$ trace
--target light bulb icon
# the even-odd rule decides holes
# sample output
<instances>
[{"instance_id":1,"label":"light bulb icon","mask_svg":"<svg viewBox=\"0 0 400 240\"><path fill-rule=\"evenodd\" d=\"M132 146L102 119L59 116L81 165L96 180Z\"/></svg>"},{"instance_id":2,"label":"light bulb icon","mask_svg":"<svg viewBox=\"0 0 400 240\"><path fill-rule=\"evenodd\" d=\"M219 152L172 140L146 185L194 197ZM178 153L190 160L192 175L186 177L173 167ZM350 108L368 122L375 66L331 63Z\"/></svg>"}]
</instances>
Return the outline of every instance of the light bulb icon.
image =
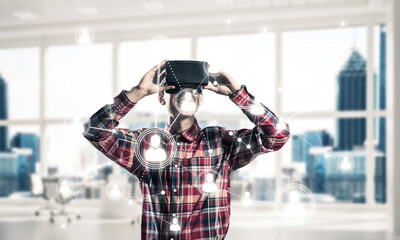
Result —
<instances>
[{"instance_id":1,"label":"light bulb icon","mask_svg":"<svg viewBox=\"0 0 400 240\"><path fill-rule=\"evenodd\" d=\"M170 231L176 232L181 230L179 223L178 225L178 220L175 216L173 219L173 222L170 227Z\"/></svg>"},{"instance_id":2,"label":"light bulb icon","mask_svg":"<svg viewBox=\"0 0 400 240\"><path fill-rule=\"evenodd\" d=\"M145 159L151 162L160 162L165 161L167 157L166 154L165 150L160 146L161 144L161 139L159 135L156 134L151 137L150 142L151 147L145 152Z\"/></svg>"},{"instance_id":3,"label":"light bulb icon","mask_svg":"<svg viewBox=\"0 0 400 240\"><path fill-rule=\"evenodd\" d=\"M206 181L202 186L202 188L203 192L210 193L216 192L218 190L217 187L217 186L213 180L213 175L212 173L208 173L206 176Z\"/></svg>"}]
</instances>

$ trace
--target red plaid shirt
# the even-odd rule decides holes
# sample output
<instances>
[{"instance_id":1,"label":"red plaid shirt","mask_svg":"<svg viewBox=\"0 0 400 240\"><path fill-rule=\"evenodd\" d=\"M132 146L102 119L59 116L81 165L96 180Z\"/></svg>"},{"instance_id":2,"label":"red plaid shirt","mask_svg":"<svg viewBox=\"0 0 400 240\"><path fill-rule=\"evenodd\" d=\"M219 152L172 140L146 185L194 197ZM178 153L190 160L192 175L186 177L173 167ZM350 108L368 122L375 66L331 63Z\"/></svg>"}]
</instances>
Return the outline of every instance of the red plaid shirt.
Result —
<instances>
[{"instance_id":1,"label":"red plaid shirt","mask_svg":"<svg viewBox=\"0 0 400 240\"><path fill-rule=\"evenodd\" d=\"M250 163L255 154L279 150L287 141L290 134L288 126L285 122L286 128L279 130L276 126L280 120L268 108L260 104L264 110L263 114L257 115L251 114L250 107L255 103L254 98L244 87L234 96L230 98L256 126L252 129L228 130L226 128L214 126L201 129L196 120L192 126L183 133L172 135L176 143L176 151L173 159L170 164L158 170L147 167L141 163L135 153L135 145L140 134L147 129L132 130L125 128L117 128L120 119L134 107L135 103L130 101L124 90L114 98L114 103L106 105L96 112L84 125L85 131L83 135L89 142L113 161L139 178L141 190L143 196L141 230L142 240L146 239L224 239L228 230L230 215L230 173ZM218 187L218 191L213 193L202 192L202 186L207 172L213 173L213 179ZM175 216L182 230L175 232L169 230ZM165 132L170 128L167 124Z\"/></svg>"}]
</instances>

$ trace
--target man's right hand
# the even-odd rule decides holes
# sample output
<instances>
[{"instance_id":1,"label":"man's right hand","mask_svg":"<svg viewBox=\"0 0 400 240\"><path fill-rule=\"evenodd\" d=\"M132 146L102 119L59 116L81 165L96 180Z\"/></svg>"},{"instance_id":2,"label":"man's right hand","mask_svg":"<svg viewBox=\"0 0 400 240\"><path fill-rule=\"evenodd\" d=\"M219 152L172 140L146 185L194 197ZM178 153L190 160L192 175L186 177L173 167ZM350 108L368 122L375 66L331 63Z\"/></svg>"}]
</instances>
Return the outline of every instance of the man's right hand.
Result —
<instances>
[{"instance_id":1,"label":"man's right hand","mask_svg":"<svg viewBox=\"0 0 400 240\"><path fill-rule=\"evenodd\" d=\"M166 75L165 64L167 60L168 59L164 59L161 63L156 65L145 74L142 78L137 86L131 87L133 88L129 91L127 93L128 98L133 102L137 103L140 99L144 97L158 92L175 88L175 86L159 86L159 84L165 76Z\"/></svg>"}]
</instances>

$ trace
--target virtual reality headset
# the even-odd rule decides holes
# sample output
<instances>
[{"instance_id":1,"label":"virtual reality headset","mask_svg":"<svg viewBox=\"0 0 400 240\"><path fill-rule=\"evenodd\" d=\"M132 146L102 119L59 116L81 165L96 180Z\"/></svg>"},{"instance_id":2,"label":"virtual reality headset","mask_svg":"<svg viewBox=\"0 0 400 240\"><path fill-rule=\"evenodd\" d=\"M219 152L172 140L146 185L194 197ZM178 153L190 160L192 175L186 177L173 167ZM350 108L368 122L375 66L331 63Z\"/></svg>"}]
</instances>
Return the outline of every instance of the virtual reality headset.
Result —
<instances>
[{"instance_id":1,"label":"virtual reality headset","mask_svg":"<svg viewBox=\"0 0 400 240\"><path fill-rule=\"evenodd\" d=\"M202 92L202 88L208 85L209 80L208 69L208 63L203 61L181 60L172 60L165 63L166 75L166 80L163 85L171 85L175 86L175 89L166 90L166 92L172 94L177 93L181 90L187 88L193 89L200 93Z\"/></svg>"}]
</instances>

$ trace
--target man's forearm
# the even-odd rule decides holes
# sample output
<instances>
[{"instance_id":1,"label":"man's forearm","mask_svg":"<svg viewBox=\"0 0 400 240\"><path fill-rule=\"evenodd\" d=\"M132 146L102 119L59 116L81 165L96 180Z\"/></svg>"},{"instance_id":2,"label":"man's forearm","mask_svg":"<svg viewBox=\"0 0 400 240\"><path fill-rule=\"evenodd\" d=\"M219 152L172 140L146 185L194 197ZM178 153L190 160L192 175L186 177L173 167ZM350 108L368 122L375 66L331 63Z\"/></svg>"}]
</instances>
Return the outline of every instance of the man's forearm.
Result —
<instances>
[{"instance_id":1,"label":"man's forearm","mask_svg":"<svg viewBox=\"0 0 400 240\"><path fill-rule=\"evenodd\" d=\"M124 116L135 106L135 102L131 101L128 96L128 91L124 90L114 98L114 102L111 104L107 104L94 113L84 125L84 130L83 135L88 139L94 141L100 141L108 138L111 133L114 133L113 130L119 124L119 120Z\"/></svg>"},{"instance_id":2,"label":"man's forearm","mask_svg":"<svg viewBox=\"0 0 400 240\"><path fill-rule=\"evenodd\" d=\"M130 101L136 103L145 96L145 92L138 87L139 86L133 86L131 90L126 92L126 94Z\"/></svg>"}]
</instances>

